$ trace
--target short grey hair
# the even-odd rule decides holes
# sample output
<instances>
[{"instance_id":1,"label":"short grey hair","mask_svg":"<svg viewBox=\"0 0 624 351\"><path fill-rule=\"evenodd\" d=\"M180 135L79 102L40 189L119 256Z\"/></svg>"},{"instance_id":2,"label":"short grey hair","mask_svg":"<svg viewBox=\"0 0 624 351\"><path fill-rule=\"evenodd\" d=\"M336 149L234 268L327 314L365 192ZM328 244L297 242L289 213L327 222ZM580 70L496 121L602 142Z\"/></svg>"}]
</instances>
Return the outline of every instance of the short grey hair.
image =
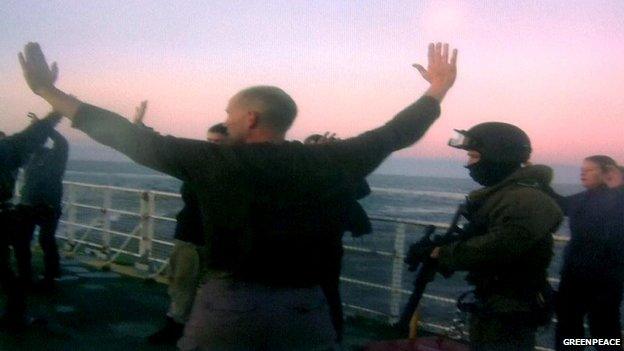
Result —
<instances>
[{"instance_id":1,"label":"short grey hair","mask_svg":"<svg viewBox=\"0 0 624 351\"><path fill-rule=\"evenodd\" d=\"M261 110L257 111L260 115L260 122L273 130L280 133L286 133L292 124L297 114L297 106L293 99L283 90L274 86L254 86L241 90L237 95L241 100L244 103L256 106Z\"/></svg>"}]
</instances>

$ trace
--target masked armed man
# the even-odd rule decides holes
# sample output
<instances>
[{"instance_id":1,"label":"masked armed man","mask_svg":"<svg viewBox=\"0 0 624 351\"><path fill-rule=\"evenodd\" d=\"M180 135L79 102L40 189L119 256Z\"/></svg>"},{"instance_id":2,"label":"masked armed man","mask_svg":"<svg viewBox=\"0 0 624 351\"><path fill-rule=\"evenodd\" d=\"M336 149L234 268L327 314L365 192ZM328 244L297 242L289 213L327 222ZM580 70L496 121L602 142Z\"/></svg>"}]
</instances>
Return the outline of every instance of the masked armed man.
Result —
<instances>
[{"instance_id":1,"label":"masked armed man","mask_svg":"<svg viewBox=\"0 0 624 351\"><path fill-rule=\"evenodd\" d=\"M552 257L553 240L552 236L562 221L562 212L556 203L548 194L553 170L543 165L523 165L529 160L531 149L530 140L522 130L510 124L494 122L478 124L467 131L458 131L459 137L448 142L450 146L468 151L467 168L472 179L484 187L469 194L467 198L467 211L469 239L436 249L431 257L438 257L441 271L468 271L467 282L475 287L474 296L476 302L470 305L470 338L472 350L533 350L535 345L535 333L538 325L546 323L550 320L548 303L550 290L547 280L547 270Z\"/></svg>"}]
</instances>

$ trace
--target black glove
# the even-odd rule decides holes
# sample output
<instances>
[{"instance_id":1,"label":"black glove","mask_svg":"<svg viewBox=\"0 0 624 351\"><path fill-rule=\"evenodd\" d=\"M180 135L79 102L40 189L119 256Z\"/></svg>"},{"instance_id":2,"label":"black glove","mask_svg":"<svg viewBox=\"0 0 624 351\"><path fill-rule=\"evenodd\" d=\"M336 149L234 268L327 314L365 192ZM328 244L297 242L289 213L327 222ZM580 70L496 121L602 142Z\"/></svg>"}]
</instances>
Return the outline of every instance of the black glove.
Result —
<instances>
[{"instance_id":1,"label":"black glove","mask_svg":"<svg viewBox=\"0 0 624 351\"><path fill-rule=\"evenodd\" d=\"M437 245L432 242L431 237L434 233L436 229L434 225L429 225L425 227L425 231L423 237L417 242L411 245L410 246L406 255L404 261L408 266L408 271L415 271L421 263L429 257L434 249Z\"/></svg>"},{"instance_id":2,"label":"black glove","mask_svg":"<svg viewBox=\"0 0 624 351\"><path fill-rule=\"evenodd\" d=\"M404 261L408 266L408 270L412 272L417 270L419 265L429 257L436 246L431 246L429 242L425 242L422 240L411 245L408 250L406 257Z\"/></svg>"}]
</instances>

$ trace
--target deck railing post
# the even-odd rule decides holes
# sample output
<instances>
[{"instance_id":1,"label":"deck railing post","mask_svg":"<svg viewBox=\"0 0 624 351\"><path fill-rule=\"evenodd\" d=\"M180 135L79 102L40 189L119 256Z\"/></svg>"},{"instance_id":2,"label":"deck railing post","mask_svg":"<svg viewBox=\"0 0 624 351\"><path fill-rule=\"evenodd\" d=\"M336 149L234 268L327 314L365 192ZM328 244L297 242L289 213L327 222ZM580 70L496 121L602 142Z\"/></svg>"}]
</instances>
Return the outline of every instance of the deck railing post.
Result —
<instances>
[{"instance_id":1,"label":"deck railing post","mask_svg":"<svg viewBox=\"0 0 624 351\"><path fill-rule=\"evenodd\" d=\"M135 269L139 270L148 275L153 273L153 266L151 263L150 259L152 248L152 240L154 236L154 218L153 218L155 206L155 198L153 192L146 191L141 193L141 225L140 236L139 253L140 257L135 263Z\"/></svg>"},{"instance_id":2,"label":"deck railing post","mask_svg":"<svg viewBox=\"0 0 624 351\"><path fill-rule=\"evenodd\" d=\"M75 234L76 230L74 223L77 223L77 208L75 205L77 198L77 187L73 184L68 184L67 188L68 192L68 205L67 214L66 235L67 239L65 249L69 253L73 253L73 250L76 244L75 238Z\"/></svg>"},{"instance_id":3,"label":"deck railing post","mask_svg":"<svg viewBox=\"0 0 624 351\"><path fill-rule=\"evenodd\" d=\"M21 190L23 183L23 171L20 170L20 171L14 185L14 195L15 203L20 203L21 201Z\"/></svg>"},{"instance_id":4,"label":"deck railing post","mask_svg":"<svg viewBox=\"0 0 624 351\"><path fill-rule=\"evenodd\" d=\"M106 188L104 192L102 212L102 250L101 248L102 259L107 260L107 262L110 257L111 252L110 247L111 242L110 221L110 213L112 198L112 192L111 188Z\"/></svg>"},{"instance_id":5,"label":"deck railing post","mask_svg":"<svg viewBox=\"0 0 624 351\"><path fill-rule=\"evenodd\" d=\"M401 294L404 265L403 258L405 251L406 223L399 223L396 228L394 246L394 253L392 270L391 285L390 316L390 322L397 322L401 309Z\"/></svg>"}]
</instances>

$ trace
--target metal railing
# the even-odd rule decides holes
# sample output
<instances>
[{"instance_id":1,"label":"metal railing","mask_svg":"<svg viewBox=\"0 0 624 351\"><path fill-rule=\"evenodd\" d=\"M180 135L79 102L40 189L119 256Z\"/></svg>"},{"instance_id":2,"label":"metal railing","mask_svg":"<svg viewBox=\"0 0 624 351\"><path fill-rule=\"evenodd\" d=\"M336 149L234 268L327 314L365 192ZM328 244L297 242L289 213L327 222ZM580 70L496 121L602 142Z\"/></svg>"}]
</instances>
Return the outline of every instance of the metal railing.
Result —
<instances>
[{"instance_id":1,"label":"metal railing","mask_svg":"<svg viewBox=\"0 0 624 351\"><path fill-rule=\"evenodd\" d=\"M65 242L64 248L68 254L84 253L94 255L106 262L115 262L130 265L140 274L147 277L159 275L165 270L173 244L172 240L176 214L182 206L180 194L73 182L64 182L65 190L64 211L57 237ZM405 287L410 284L411 277L406 274L403 260L408 244L418 239L426 225L433 224L440 228L449 228L446 224L417 221L372 215L375 234L361 239L345 238L345 256L342 276L344 305L349 312L380 318L390 322L396 321L407 298L412 291ZM424 295L423 304L431 303L440 304L454 311L455 298L432 293ZM452 329L442 321L420 322L423 326L437 332L449 333ZM556 235L554 239L558 242L567 241L564 237ZM363 272L350 273L351 268L361 268ZM377 269L376 274L369 274L368 269ZM555 278L550 278L554 283L559 281ZM379 265L367 261L374 260Z\"/></svg>"}]
</instances>

